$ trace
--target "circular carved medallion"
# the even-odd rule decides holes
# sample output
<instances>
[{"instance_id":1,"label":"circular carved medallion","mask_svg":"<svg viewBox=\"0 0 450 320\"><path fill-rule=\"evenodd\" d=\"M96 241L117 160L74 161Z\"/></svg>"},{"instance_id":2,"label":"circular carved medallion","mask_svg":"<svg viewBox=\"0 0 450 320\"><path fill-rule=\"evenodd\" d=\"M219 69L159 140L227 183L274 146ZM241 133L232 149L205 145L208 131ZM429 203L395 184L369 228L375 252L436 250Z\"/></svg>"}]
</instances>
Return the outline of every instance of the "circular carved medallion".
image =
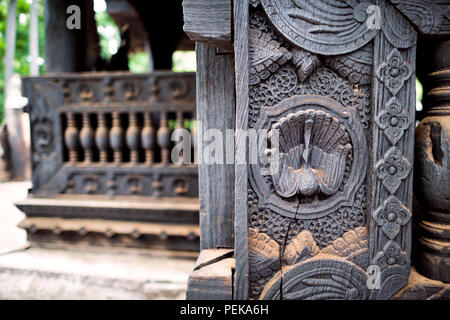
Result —
<instances>
[{"instance_id":1,"label":"circular carved medallion","mask_svg":"<svg viewBox=\"0 0 450 320\"><path fill-rule=\"evenodd\" d=\"M267 143L250 144L251 153L260 155L249 167L249 179L252 187L258 196L260 207L268 208L279 214L290 218L305 219L315 219L331 213L341 205L349 204L365 178L367 163L366 145L362 126L355 116L355 109L343 107L339 102L327 97L315 95L300 95L285 99L273 107L263 107L259 118L254 127L259 133L267 131Z\"/></svg>"}]
</instances>

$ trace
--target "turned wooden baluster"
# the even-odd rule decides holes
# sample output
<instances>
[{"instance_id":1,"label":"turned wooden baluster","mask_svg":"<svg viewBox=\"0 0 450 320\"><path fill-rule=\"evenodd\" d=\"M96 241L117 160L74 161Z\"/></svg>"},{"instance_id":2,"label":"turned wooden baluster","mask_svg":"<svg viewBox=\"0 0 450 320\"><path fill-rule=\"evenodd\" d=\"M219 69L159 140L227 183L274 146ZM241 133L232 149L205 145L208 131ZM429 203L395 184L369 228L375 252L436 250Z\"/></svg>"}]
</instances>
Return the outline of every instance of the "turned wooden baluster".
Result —
<instances>
[{"instance_id":1,"label":"turned wooden baluster","mask_svg":"<svg viewBox=\"0 0 450 320\"><path fill-rule=\"evenodd\" d=\"M450 283L450 139L450 59L450 41L442 41L428 48L433 50L430 58L426 59L427 65L432 69L425 82L426 91L424 106L429 109L426 118L422 120L416 129L415 136L415 170L414 174L415 194L422 205L422 213L419 225L421 233L419 241L418 271L429 278Z\"/></svg>"},{"instance_id":2,"label":"turned wooden baluster","mask_svg":"<svg viewBox=\"0 0 450 320\"><path fill-rule=\"evenodd\" d=\"M122 160L123 137L123 130L121 127L120 119L120 115L117 111L113 113L112 123L112 127L110 131L110 145L114 152L114 163L119 164Z\"/></svg>"},{"instance_id":3,"label":"turned wooden baluster","mask_svg":"<svg viewBox=\"0 0 450 320\"><path fill-rule=\"evenodd\" d=\"M102 163L106 163L107 161L107 151L109 143L108 140L108 129L106 125L105 115L101 112L98 116L98 125L97 129L95 133L95 139L97 147L99 150L99 154L100 162Z\"/></svg>"},{"instance_id":4,"label":"turned wooden baluster","mask_svg":"<svg viewBox=\"0 0 450 320\"><path fill-rule=\"evenodd\" d=\"M140 135L139 133L139 129L137 125L137 121L136 114L134 113L130 113L129 118L129 124L128 128L126 132L126 140L128 148L131 150L130 159L131 162L135 164L138 162L138 157L139 139Z\"/></svg>"},{"instance_id":5,"label":"turned wooden baluster","mask_svg":"<svg viewBox=\"0 0 450 320\"><path fill-rule=\"evenodd\" d=\"M78 130L76 126L74 114L70 112L67 115L68 118L67 127L64 134L65 142L66 146L69 151L69 162L74 163L77 161L78 155L77 151L78 143Z\"/></svg>"},{"instance_id":6,"label":"turned wooden baluster","mask_svg":"<svg viewBox=\"0 0 450 320\"><path fill-rule=\"evenodd\" d=\"M191 142L193 154L193 159L194 163L198 163L198 158L197 151L198 153L197 147L198 149L197 138L197 131L196 120L196 116L194 116L194 120L192 122L192 126L190 131L191 135Z\"/></svg>"},{"instance_id":7,"label":"turned wooden baluster","mask_svg":"<svg viewBox=\"0 0 450 320\"><path fill-rule=\"evenodd\" d=\"M167 113L163 112L160 115L160 126L157 132L157 140L158 144L161 149L161 161L164 165L168 165L169 155L169 146L170 134L168 126Z\"/></svg>"},{"instance_id":8,"label":"turned wooden baluster","mask_svg":"<svg viewBox=\"0 0 450 320\"><path fill-rule=\"evenodd\" d=\"M154 160L154 151L153 151L155 143L154 138L154 129L152 125L151 118L151 114L145 111L144 116L144 126L142 131L141 132L141 137L142 145L145 150L145 160L147 165L152 165Z\"/></svg>"},{"instance_id":9,"label":"turned wooden baluster","mask_svg":"<svg viewBox=\"0 0 450 320\"><path fill-rule=\"evenodd\" d=\"M85 162L89 163L92 162L92 150L94 143L94 132L90 125L89 113L83 113L82 130L81 128L80 135L80 141L82 148L83 146L85 157Z\"/></svg>"},{"instance_id":10,"label":"turned wooden baluster","mask_svg":"<svg viewBox=\"0 0 450 320\"><path fill-rule=\"evenodd\" d=\"M183 129L183 123L184 117L183 119L183 114L181 111L177 111L176 114L176 129ZM179 166L181 166L183 163L183 151L180 151L180 152L179 156L181 161L176 164Z\"/></svg>"}]
</instances>

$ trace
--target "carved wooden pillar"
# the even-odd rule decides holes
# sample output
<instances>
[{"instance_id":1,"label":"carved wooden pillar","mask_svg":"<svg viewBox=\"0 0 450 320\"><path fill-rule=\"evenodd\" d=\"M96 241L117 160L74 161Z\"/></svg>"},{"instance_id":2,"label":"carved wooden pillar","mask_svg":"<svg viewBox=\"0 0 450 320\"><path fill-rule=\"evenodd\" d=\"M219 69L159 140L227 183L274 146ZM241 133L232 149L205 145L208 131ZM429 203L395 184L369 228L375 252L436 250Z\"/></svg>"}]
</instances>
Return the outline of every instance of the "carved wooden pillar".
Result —
<instances>
[{"instance_id":1,"label":"carved wooden pillar","mask_svg":"<svg viewBox=\"0 0 450 320\"><path fill-rule=\"evenodd\" d=\"M237 135L236 155L244 142L249 153L260 154L255 164L250 157L236 162L236 193L235 248L236 266L234 294L236 299L387 299L407 283L410 266L412 177L415 88L414 72L416 33L408 21L388 1L290 1L260 0L256 1L235 1L235 11L236 128L245 132L253 129L262 134L266 129L270 146L261 149L256 142ZM269 172L265 171L267 164L277 167Z\"/></svg>"},{"instance_id":2,"label":"carved wooden pillar","mask_svg":"<svg viewBox=\"0 0 450 320\"><path fill-rule=\"evenodd\" d=\"M415 72L417 31L423 34L449 33L448 4L439 2L404 0L341 1L335 0L233 0L233 11L236 113L235 124L235 196L234 253L235 265L233 292L235 299L388 299L407 283L410 273L414 136L415 94ZM229 35L226 30L214 28L222 22L203 0L185 0L185 30L191 38L223 48ZM209 268L203 275L200 268L191 275L190 287L192 296L206 298ZM211 62L204 58L198 69L208 70ZM225 9L229 1L218 1L215 6ZM251 138L256 135L262 137L262 143Z\"/></svg>"},{"instance_id":3,"label":"carved wooden pillar","mask_svg":"<svg viewBox=\"0 0 450 320\"><path fill-rule=\"evenodd\" d=\"M435 46L429 48L432 57L426 60L431 72L425 80L426 93L424 103L425 107L429 108L427 117L421 121L416 129L415 138L415 194L422 205L422 216L419 224L421 232L419 243L418 271L423 275L432 279L450 283L450 151L450 40L438 42Z\"/></svg>"}]
</instances>

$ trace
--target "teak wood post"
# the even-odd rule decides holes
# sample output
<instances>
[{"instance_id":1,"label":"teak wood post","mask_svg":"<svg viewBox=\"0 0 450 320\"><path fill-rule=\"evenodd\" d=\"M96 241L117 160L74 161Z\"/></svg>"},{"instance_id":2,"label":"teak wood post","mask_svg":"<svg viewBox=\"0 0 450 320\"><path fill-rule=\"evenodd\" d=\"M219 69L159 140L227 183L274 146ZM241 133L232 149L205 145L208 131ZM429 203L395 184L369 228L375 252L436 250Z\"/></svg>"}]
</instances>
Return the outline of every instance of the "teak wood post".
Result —
<instances>
[{"instance_id":1,"label":"teak wood post","mask_svg":"<svg viewBox=\"0 0 450 320\"><path fill-rule=\"evenodd\" d=\"M196 266L188 281L187 299L231 299L234 262L232 258L234 243L234 204L235 194L234 181L235 177L234 156L235 102L234 63L232 37L232 0L201 1L197 0L184 0L183 4L184 22L184 30L189 37L196 42L197 64L197 104L196 143L199 178L201 253ZM224 163L211 163L206 153L211 143L218 143L222 151Z\"/></svg>"},{"instance_id":2,"label":"teak wood post","mask_svg":"<svg viewBox=\"0 0 450 320\"><path fill-rule=\"evenodd\" d=\"M197 60L197 71L196 75L197 83L197 116L196 135L198 151L199 173L200 221L201 237L201 249L233 248L234 244L234 166L231 158L229 164L209 163L204 151L208 144L217 141L206 141L205 133L210 129L213 134L220 133L223 138L222 142L224 159L226 160L227 149L234 146L226 146L226 136L233 132L235 117L234 82L234 60L231 54L218 55L214 46L198 42L196 46Z\"/></svg>"},{"instance_id":3,"label":"teak wood post","mask_svg":"<svg viewBox=\"0 0 450 320\"><path fill-rule=\"evenodd\" d=\"M235 266L234 299L386 299L407 283L410 268L413 126L415 105L414 72L416 33L409 22L387 1L366 2L316 1L300 5L297 1L280 2L273 0L235 1L234 39L236 71L236 129L268 130L268 138L279 132L279 171L269 175L261 173L265 163L261 159L246 166L236 163L235 206ZM254 144L247 141L247 154L256 151ZM370 12L376 14L378 24L370 24ZM378 282L370 283L373 273L378 277ZM272 146L263 153L273 153Z\"/></svg>"},{"instance_id":4,"label":"teak wood post","mask_svg":"<svg viewBox=\"0 0 450 320\"><path fill-rule=\"evenodd\" d=\"M425 93L424 106L429 109L426 118L422 120L416 129L415 138L415 194L422 205L422 215L419 225L421 233L419 240L418 257L418 271L423 275L432 279L450 283L450 149L450 40L445 41L439 41L433 46L429 47L427 63L429 73L425 80Z\"/></svg>"},{"instance_id":5,"label":"teak wood post","mask_svg":"<svg viewBox=\"0 0 450 320\"><path fill-rule=\"evenodd\" d=\"M46 64L46 73L91 71L95 65L99 52L98 36L96 32L96 26L93 7L93 2L88 0L45 0L45 32L46 44L45 48ZM74 18L79 19L81 25L77 28L69 29L68 21L74 23Z\"/></svg>"},{"instance_id":6,"label":"teak wood post","mask_svg":"<svg viewBox=\"0 0 450 320\"><path fill-rule=\"evenodd\" d=\"M233 0L233 29L236 111L234 208L235 212L234 249L235 268L232 291L234 299L388 299L406 284L410 275L415 98L415 72L417 33L424 35L449 34L449 5L445 2L388 0L358 1L324 1ZM213 43L214 36L204 30L215 18L199 19L200 26L193 27L195 19L186 15L195 12L185 8L185 30L199 40ZM207 298L215 279L211 272L201 268L223 259L217 253L210 263L199 264L195 272L198 280L195 290ZM266 147L249 140L250 129L265 133ZM184 1L201 8L206 1ZM278 162L278 170L268 171L264 169ZM258 155L256 163L250 162L252 153Z\"/></svg>"}]
</instances>

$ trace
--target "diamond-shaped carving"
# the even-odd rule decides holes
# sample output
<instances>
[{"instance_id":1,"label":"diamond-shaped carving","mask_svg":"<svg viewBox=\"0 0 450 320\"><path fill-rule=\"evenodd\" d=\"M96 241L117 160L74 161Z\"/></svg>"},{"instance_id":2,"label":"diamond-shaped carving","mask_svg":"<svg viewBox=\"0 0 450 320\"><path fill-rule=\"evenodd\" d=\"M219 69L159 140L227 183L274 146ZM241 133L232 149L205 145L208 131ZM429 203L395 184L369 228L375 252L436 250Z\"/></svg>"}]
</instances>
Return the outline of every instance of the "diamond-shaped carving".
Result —
<instances>
[{"instance_id":1,"label":"diamond-shaped carving","mask_svg":"<svg viewBox=\"0 0 450 320\"><path fill-rule=\"evenodd\" d=\"M395 47L388 56L386 61L381 64L376 73L376 74L379 79L393 95L396 95L403 86L405 81L409 79L413 73L413 69L409 63L405 61L399 51Z\"/></svg>"},{"instance_id":2,"label":"diamond-shaped carving","mask_svg":"<svg viewBox=\"0 0 450 320\"><path fill-rule=\"evenodd\" d=\"M407 159L403 157L402 153L397 147L393 146L386 151L383 158L377 163L375 168L378 179L382 180L383 185L391 194L395 193L400 185L402 180L406 178L409 174L411 170L411 165Z\"/></svg>"},{"instance_id":3,"label":"diamond-shaped carving","mask_svg":"<svg viewBox=\"0 0 450 320\"><path fill-rule=\"evenodd\" d=\"M400 230L402 226L406 225L409 221L411 217L411 213L407 208L403 206L401 201L395 196L391 196L386 199L382 205L373 212L373 218L378 226L382 228L383 231L388 238L392 240L396 237Z\"/></svg>"},{"instance_id":4,"label":"diamond-shaped carving","mask_svg":"<svg viewBox=\"0 0 450 320\"><path fill-rule=\"evenodd\" d=\"M398 100L394 97L388 101L385 109L378 114L375 119L376 122L379 127L384 130L384 133L388 140L394 145L400 140L403 135L405 130L410 126L411 122L407 112L403 109Z\"/></svg>"}]
</instances>

